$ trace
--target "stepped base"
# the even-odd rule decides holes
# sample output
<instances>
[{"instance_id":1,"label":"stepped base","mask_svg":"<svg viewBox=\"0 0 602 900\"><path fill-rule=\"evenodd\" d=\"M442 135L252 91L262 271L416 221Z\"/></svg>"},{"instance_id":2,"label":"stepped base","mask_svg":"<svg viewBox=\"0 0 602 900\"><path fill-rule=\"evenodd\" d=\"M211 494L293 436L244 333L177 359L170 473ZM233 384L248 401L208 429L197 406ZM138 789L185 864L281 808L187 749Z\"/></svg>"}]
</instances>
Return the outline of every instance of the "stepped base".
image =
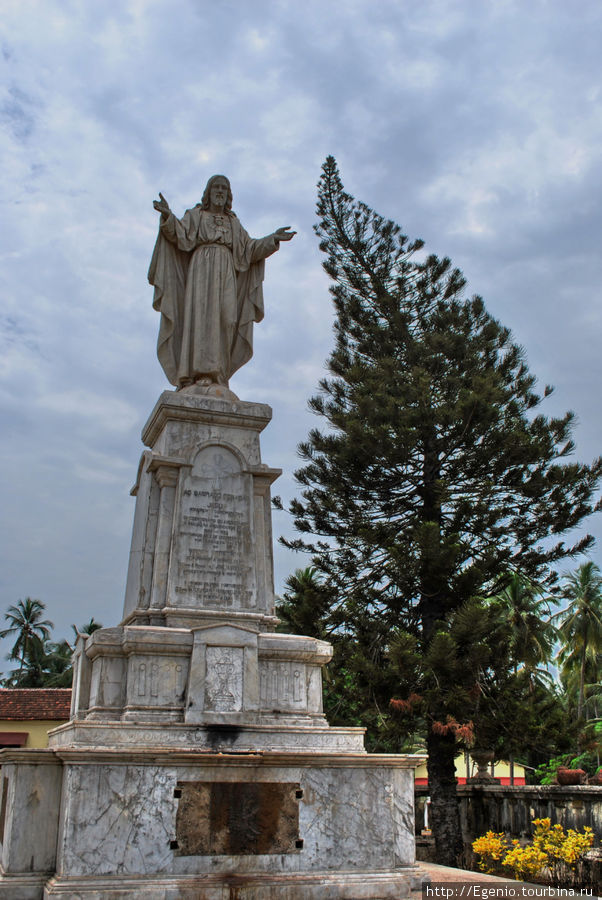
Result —
<instances>
[{"instance_id":1,"label":"stepped base","mask_svg":"<svg viewBox=\"0 0 602 900\"><path fill-rule=\"evenodd\" d=\"M70 722L55 729L49 733L50 744L53 749L82 748L90 747L123 750L146 748L159 752L163 749L169 751L193 751L261 753L267 751L365 754L363 744L364 728L330 728L323 719L321 723L304 724L244 726L230 723L217 722L212 725L189 726L181 723L170 724L150 722L131 723L123 722L92 722L86 720Z\"/></svg>"},{"instance_id":2,"label":"stepped base","mask_svg":"<svg viewBox=\"0 0 602 900\"><path fill-rule=\"evenodd\" d=\"M376 900L396 900L410 896L410 891L421 889L420 871L416 868L409 868L402 871L360 874L346 872L259 876L246 874L222 876L216 875L192 876L180 878L171 877L158 879L113 877L107 878L52 879L46 886L44 898L59 896L89 900L120 900L127 897L139 897L145 900L230 900L234 897L238 900Z\"/></svg>"}]
</instances>

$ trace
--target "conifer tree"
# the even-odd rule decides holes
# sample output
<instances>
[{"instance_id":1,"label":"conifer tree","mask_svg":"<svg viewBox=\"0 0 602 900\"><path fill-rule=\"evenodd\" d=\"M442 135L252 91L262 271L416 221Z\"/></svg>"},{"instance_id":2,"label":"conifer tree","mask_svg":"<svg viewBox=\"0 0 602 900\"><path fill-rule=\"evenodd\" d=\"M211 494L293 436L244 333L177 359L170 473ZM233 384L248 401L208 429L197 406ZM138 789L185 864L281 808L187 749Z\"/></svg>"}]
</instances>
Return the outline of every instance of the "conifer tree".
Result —
<instances>
[{"instance_id":1,"label":"conifer tree","mask_svg":"<svg viewBox=\"0 0 602 900\"><path fill-rule=\"evenodd\" d=\"M418 653L429 659L430 669L445 668L446 634L455 615L472 597L502 590L510 571L548 586L555 580L553 564L588 549L593 539L588 535L568 547L560 538L595 509L594 495L602 470L600 458L590 466L571 461L573 414L548 419L537 410L551 388L538 395L521 348L512 341L510 331L489 315L480 296L464 297L465 279L448 259L422 253L422 241L410 241L400 228L345 192L333 157L326 159L319 185L317 230L336 309L335 346L328 362L329 372L309 406L328 423L325 430L313 429L299 451L306 464L295 474L303 493L290 506L301 537L285 544L312 552L313 564L337 599L340 624L377 621L379 633L398 632L413 636ZM441 727L442 705L424 709L434 830L439 862L453 864L460 849L460 831L455 786L455 734Z\"/></svg>"}]
</instances>

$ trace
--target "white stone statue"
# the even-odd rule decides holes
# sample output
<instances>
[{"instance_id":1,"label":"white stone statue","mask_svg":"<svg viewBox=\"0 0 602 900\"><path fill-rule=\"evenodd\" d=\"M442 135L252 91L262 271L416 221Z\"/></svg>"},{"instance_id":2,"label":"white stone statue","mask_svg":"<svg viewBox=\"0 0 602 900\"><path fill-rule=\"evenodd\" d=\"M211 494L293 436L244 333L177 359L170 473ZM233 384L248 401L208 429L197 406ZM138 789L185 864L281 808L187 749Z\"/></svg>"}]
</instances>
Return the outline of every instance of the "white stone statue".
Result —
<instances>
[{"instance_id":1,"label":"white stone statue","mask_svg":"<svg viewBox=\"0 0 602 900\"><path fill-rule=\"evenodd\" d=\"M264 315L262 285L264 274L264 260L279 248L279 242L291 240L295 233L286 226L263 238L251 239L232 211L232 194L228 178L216 174L208 180L201 203L190 209L178 220L161 193L153 205L161 214L159 233L147 277L155 289L153 305L161 314L157 354L168 380L179 389L195 383L228 385L229 377L252 357L253 323L261 321Z\"/></svg>"}]
</instances>

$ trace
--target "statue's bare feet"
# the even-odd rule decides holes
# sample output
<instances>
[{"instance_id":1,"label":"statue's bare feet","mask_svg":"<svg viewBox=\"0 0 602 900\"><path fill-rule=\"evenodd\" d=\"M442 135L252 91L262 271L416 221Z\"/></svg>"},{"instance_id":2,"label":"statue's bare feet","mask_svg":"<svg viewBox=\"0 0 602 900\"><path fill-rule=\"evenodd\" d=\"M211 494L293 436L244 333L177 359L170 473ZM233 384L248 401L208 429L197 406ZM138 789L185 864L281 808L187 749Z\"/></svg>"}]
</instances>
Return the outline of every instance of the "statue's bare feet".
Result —
<instances>
[{"instance_id":1,"label":"statue's bare feet","mask_svg":"<svg viewBox=\"0 0 602 900\"><path fill-rule=\"evenodd\" d=\"M231 402L238 402L239 398L229 388L227 382L223 383L221 379L205 375L197 377L194 381L186 385L186 393L190 395L194 395L206 397L210 397Z\"/></svg>"}]
</instances>

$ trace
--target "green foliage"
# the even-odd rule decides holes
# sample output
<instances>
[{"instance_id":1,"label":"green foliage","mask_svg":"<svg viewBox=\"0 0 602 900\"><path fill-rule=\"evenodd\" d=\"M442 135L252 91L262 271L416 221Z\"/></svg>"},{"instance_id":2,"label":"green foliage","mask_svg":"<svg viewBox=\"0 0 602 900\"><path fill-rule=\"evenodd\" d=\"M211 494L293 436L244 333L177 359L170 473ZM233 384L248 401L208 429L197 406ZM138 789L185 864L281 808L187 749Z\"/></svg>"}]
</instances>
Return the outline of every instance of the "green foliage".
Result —
<instances>
[{"instance_id":1,"label":"green foliage","mask_svg":"<svg viewBox=\"0 0 602 900\"><path fill-rule=\"evenodd\" d=\"M554 781L558 766L564 766L571 769L583 769L589 777L595 775L602 765L602 719L598 718L587 721L576 722L574 716L569 713L564 717L570 724L570 730L559 730L555 748L541 744L538 748L538 760L535 754L528 760L531 765L538 764L533 778L534 783L549 784ZM567 699L566 694L561 698L565 707ZM559 756L554 750L563 752ZM545 756L546 750L549 758Z\"/></svg>"},{"instance_id":2,"label":"green foliage","mask_svg":"<svg viewBox=\"0 0 602 900\"><path fill-rule=\"evenodd\" d=\"M399 695L409 700L391 701L395 714L409 721L418 714L440 731L447 725L459 745L469 749L473 746L494 751L497 760L518 757L531 766L560 747L570 747L571 727L561 698L549 680L533 679L533 673L516 654L517 644L502 604L474 598L448 617L447 622L441 623L425 652L420 652L418 639L406 633L395 633L391 639L390 658L397 675Z\"/></svg>"},{"instance_id":3,"label":"green foliage","mask_svg":"<svg viewBox=\"0 0 602 900\"><path fill-rule=\"evenodd\" d=\"M15 642L7 659L19 661L21 669L29 660L33 660L40 656L43 644L50 636L50 631L54 626L50 620L41 619L46 606L38 600L27 597L24 601L20 599L15 606L10 606L5 614L5 619L9 622L9 626L0 632L0 638L15 637Z\"/></svg>"},{"instance_id":4,"label":"green foliage","mask_svg":"<svg viewBox=\"0 0 602 900\"><path fill-rule=\"evenodd\" d=\"M54 626L52 622L41 618L46 608L43 602L27 598L14 606L10 606L5 614L10 626L0 632L0 637L14 636L17 640L6 659L19 662L19 669L13 670L0 680L0 686L12 688L70 687L72 682L71 658L73 653L73 648L67 640L62 639L57 642L51 641L51 630ZM103 626L92 618L80 631L86 635ZM78 630L73 626L77 637Z\"/></svg>"},{"instance_id":5,"label":"green foliage","mask_svg":"<svg viewBox=\"0 0 602 900\"><path fill-rule=\"evenodd\" d=\"M500 616L504 617L507 625L509 649L516 664L521 663L531 679L542 679L549 681L548 669L544 668L552 657L555 645L559 637L558 631L553 625L549 598L545 596L540 586L518 574L512 574L501 591L492 597L490 602L498 607Z\"/></svg>"},{"instance_id":6,"label":"green foliage","mask_svg":"<svg viewBox=\"0 0 602 900\"><path fill-rule=\"evenodd\" d=\"M330 609L334 599L332 594L324 585L318 575L315 566L304 569L299 569L287 578L286 583L287 590L283 599L277 607L277 613L282 621L279 630L283 632L301 634L323 639L327 638L327 627L325 615Z\"/></svg>"},{"instance_id":7,"label":"green foliage","mask_svg":"<svg viewBox=\"0 0 602 900\"><path fill-rule=\"evenodd\" d=\"M562 595L567 602L567 607L556 615L562 646L558 656L561 667L561 676L566 686L574 690L577 686L577 717L588 716L587 699L594 700L589 705L597 717L597 699L600 695L600 682L602 674L602 571L589 560L564 579Z\"/></svg>"},{"instance_id":8,"label":"green foliage","mask_svg":"<svg viewBox=\"0 0 602 900\"><path fill-rule=\"evenodd\" d=\"M74 637L76 641L80 634L85 635L90 635L103 627L102 624L97 621L92 617L89 621L78 629L75 625L71 626L74 633Z\"/></svg>"},{"instance_id":9,"label":"green foliage","mask_svg":"<svg viewBox=\"0 0 602 900\"><path fill-rule=\"evenodd\" d=\"M535 689L537 667L548 641L526 612L526 632L512 648L505 639L493 645L491 628L503 637L493 608L472 599L498 594L509 586L509 572L547 587L555 582L554 563L582 552L593 543L589 534L569 547L559 538L597 508L594 497L602 470L600 458L590 466L571 462L573 415L547 419L538 409L551 388L538 395L521 348L512 342L510 331L489 315L480 297L464 298L464 276L445 258L418 255L423 246L344 191L334 159L327 158L319 185L317 230L336 309L335 345L328 362L329 372L309 406L326 422L326 430L313 429L299 450L305 465L295 474L303 493L290 507L300 537L284 544L308 551L330 595L337 598L336 625L330 632L341 645L340 665L362 698L356 711L364 717L371 702L374 723L385 716L387 690L426 727L435 835L441 862L451 862L459 841L459 821L454 811L454 739L473 713L476 740L489 740L504 719L503 702Z\"/></svg>"},{"instance_id":10,"label":"green foliage","mask_svg":"<svg viewBox=\"0 0 602 900\"><path fill-rule=\"evenodd\" d=\"M321 393L309 402L316 413L327 420L329 431L313 430L299 451L307 464L296 473L304 493L291 507L299 532L324 538L323 542L298 540L290 543L314 551L314 565L348 597L357 593L365 604L382 605L393 621L420 622L428 633L435 621L514 569L533 580L553 580L548 564L585 549L593 539L587 535L572 547L542 544L549 535L559 535L575 526L594 509L592 499L602 468L601 459L589 466L565 462L571 451L572 414L553 420L535 412L542 401L519 347L511 342L510 332L488 314L481 298L463 299L464 277L446 258L413 259L422 242L408 240L400 228L344 193L334 159L327 159L319 187L317 234L328 257L324 267L335 281L331 289L336 307L335 346L328 363L332 377L320 383Z\"/></svg>"},{"instance_id":11,"label":"green foliage","mask_svg":"<svg viewBox=\"0 0 602 900\"><path fill-rule=\"evenodd\" d=\"M324 673L324 710L331 725L361 726L366 728L366 746L372 752L394 752L402 748L408 752L422 749L424 741L418 733L401 733L398 723L389 714L389 700L396 685L396 673L392 671L386 656L387 638L377 618L364 616L361 609L347 610L343 617L332 592L325 584L315 568L311 567L296 572L286 580L287 589L276 611L281 620L280 631L307 635L332 642L333 658Z\"/></svg>"},{"instance_id":12,"label":"green foliage","mask_svg":"<svg viewBox=\"0 0 602 900\"><path fill-rule=\"evenodd\" d=\"M45 654L43 670L43 687L71 687L72 681L72 674L71 660L73 652L72 646L64 639L58 642L48 642L45 646Z\"/></svg>"},{"instance_id":13,"label":"green foliage","mask_svg":"<svg viewBox=\"0 0 602 900\"><path fill-rule=\"evenodd\" d=\"M534 782L537 784L547 785L555 783L556 778L556 774L558 767L576 768L572 764L572 753L566 753L560 755L554 756L547 761L540 764L536 769L534 776Z\"/></svg>"}]
</instances>

